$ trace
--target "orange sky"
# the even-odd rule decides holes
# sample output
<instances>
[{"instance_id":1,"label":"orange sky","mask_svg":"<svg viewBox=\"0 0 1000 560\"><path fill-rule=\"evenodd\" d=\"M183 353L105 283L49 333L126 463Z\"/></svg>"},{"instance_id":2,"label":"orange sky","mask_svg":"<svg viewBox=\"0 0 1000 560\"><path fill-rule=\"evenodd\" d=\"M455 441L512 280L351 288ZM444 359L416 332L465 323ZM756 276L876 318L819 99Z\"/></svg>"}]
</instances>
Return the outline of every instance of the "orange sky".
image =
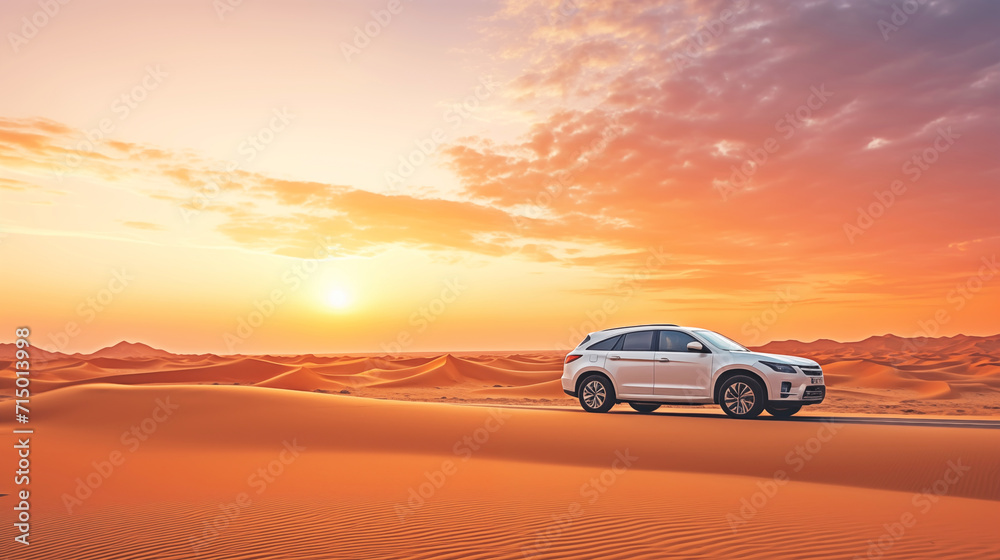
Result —
<instances>
[{"instance_id":1,"label":"orange sky","mask_svg":"<svg viewBox=\"0 0 1000 560\"><path fill-rule=\"evenodd\" d=\"M338 352L565 348L595 328L643 322L674 322L713 328L751 345L775 339L855 339L888 332L904 335L996 334L1000 295L1000 168L1000 6L986 1L922 4L904 19L888 5L849 0L778 7L763 2L557 1L391 2L247 1L229 11L227 0L144 3L104 0L70 3L49 14L32 0L11 0L0 5L6 44L0 55L6 85L0 93L0 255L5 266L0 293L0 340L12 339L15 327L31 326L36 346L87 352L126 339L181 352Z\"/></svg>"}]
</instances>

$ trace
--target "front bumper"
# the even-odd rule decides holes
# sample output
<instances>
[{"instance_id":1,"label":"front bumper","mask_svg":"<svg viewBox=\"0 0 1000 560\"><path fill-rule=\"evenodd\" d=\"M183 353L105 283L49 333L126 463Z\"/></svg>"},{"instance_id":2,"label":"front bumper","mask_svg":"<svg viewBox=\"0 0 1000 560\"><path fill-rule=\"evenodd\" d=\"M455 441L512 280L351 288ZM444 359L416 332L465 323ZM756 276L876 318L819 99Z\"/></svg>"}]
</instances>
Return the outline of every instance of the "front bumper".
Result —
<instances>
[{"instance_id":1,"label":"front bumper","mask_svg":"<svg viewBox=\"0 0 1000 560\"><path fill-rule=\"evenodd\" d=\"M813 394L807 395L807 398L797 399L789 398L776 400L774 399L769 399L769 404L780 406L798 405L802 406L809 405L813 405L822 403L825 397L825 386L818 386L813 388L814 389Z\"/></svg>"},{"instance_id":2,"label":"front bumper","mask_svg":"<svg viewBox=\"0 0 1000 560\"><path fill-rule=\"evenodd\" d=\"M768 401L775 404L785 403L790 404L800 404L804 405L821 403L825 399L826 389L825 380L822 375L807 375L803 373L788 374L773 372L768 372L767 379Z\"/></svg>"}]
</instances>

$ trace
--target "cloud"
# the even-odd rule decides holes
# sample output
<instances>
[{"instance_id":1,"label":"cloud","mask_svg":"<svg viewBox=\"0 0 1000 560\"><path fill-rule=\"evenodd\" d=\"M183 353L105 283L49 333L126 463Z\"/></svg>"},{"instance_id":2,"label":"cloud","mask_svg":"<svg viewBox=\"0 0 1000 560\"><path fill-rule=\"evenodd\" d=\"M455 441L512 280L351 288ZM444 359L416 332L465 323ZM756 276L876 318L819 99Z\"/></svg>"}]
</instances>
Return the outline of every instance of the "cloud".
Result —
<instances>
[{"instance_id":1,"label":"cloud","mask_svg":"<svg viewBox=\"0 0 1000 560\"><path fill-rule=\"evenodd\" d=\"M14 191L26 191L31 189L32 185L26 182L8 178L0 177L0 189L4 189Z\"/></svg>"},{"instance_id":2,"label":"cloud","mask_svg":"<svg viewBox=\"0 0 1000 560\"><path fill-rule=\"evenodd\" d=\"M661 277L660 284L729 292L799 283L819 289L816 278L846 274L855 280L835 290L889 294L920 291L937 295L972 264L952 246L973 239L996 239L1000 162L991 151L1000 141L1000 6L992 2L928 3L886 41L879 29L878 20L891 17L892 6L856 1L785 4L723 1L676 3L622 2L573 2L571 14L552 17L565 2L509 2L490 24L506 32L486 35L523 72L510 78L525 108L558 107L539 116L520 140L505 144L475 137L447 149L451 164L471 199L551 222L591 223L601 243L615 254L573 261L597 267L650 245L665 245L683 267L698 270L682 278ZM903 182L904 193L891 194L893 181ZM994 243L980 247L987 254L1000 248ZM941 135L952 138L944 151ZM926 154L935 161L913 161Z\"/></svg>"},{"instance_id":3,"label":"cloud","mask_svg":"<svg viewBox=\"0 0 1000 560\"><path fill-rule=\"evenodd\" d=\"M122 224L130 228L148 231L161 231L165 230L164 226L148 222L140 221L123 221Z\"/></svg>"},{"instance_id":4,"label":"cloud","mask_svg":"<svg viewBox=\"0 0 1000 560\"><path fill-rule=\"evenodd\" d=\"M104 142L89 146L85 154L73 151L80 135L77 131L49 121L0 119L0 158L11 162L9 168L51 182L58 176L93 179L172 204L180 217L182 209L195 215L205 214L216 231L241 247L310 259L318 243L323 243L338 255L370 255L399 246L431 251L461 252L489 256L515 255L528 260L548 261L554 258L550 251L536 250L522 232L571 243L581 236L563 224L548 224L540 220L522 220L519 224L510 213L484 203L374 193L348 186L282 179L240 170L226 172L225 162L211 161L191 153L176 152L120 141ZM165 229L161 223L118 220L125 227L150 232ZM0 178L0 189L27 190L30 184L13 178ZM76 152L80 160L66 160Z\"/></svg>"}]
</instances>

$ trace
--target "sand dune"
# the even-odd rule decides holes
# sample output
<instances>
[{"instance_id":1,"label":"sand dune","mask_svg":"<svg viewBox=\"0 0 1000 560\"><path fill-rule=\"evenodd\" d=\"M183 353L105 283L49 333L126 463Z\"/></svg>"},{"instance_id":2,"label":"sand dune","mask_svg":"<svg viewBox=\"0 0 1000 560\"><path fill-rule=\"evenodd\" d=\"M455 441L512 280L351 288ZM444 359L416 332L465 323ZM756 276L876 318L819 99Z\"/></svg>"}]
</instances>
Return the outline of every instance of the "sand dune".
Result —
<instances>
[{"instance_id":1,"label":"sand dune","mask_svg":"<svg viewBox=\"0 0 1000 560\"><path fill-rule=\"evenodd\" d=\"M104 358L117 359L126 359L141 358L145 359L154 358L174 358L177 356L165 350L158 349L142 343L134 343L126 341L122 341L114 345L101 349L91 354L73 354L72 357Z\"/></svg>"},{"instance_id":2,"label":"sand dune","mask_svg":"<svg viewBox=\"0 0 1000 560\"><path fill-rule=\"evenodd\" d=\"M347 385L329 379L325 376L307 367L300 367L254 384L259 387L297 390L302 391L338 391L347 388Z\"/></svg>"},{"instance_id":3,"label":"sand dune","mask_svg":"<svg viewBox=\"0 0 1000 560\"><path fill-rule=\"evenodd\" d=\"M149 387L102 384L69 387L38 396L35 428L48 442L33 453L37 541L16 555L23 559L186 558L452 558L456 559L734 557L754 559L865 556L870 545L907 512L917 519L880 556L886 558L987 558L996 553L993 526L1000 511L1000 430L853 425L830 428L818 423L745 421L638 414L591 415L575 410L510 409L383 401L254 387L168 386ZM114 450L126 458L69 512L66 501ZM133 452L123 445L119 434L149 418L161 402L171 409ZM810 460L787 458L806 445L811 449ZM918 493L943 484L933 503ZM12 418L11 402L0 404L0 419ZM788 474L789 482L774 483L778 470ZM241 493L251 502L235 506ZM948 476L957 460L960 474Z\"/></svg>"},{"instance_id":4,"label":"sand dune","mask_svg":"<svg viewBox=\"0 0 1000 560\"><path fill-rule=\"evenodd\" d=\"M404 400L536 404L575 404L561 392L558 382L562 368L562 355L550 352L316 356L245 356L177 355L142 344L124 342L88 355L67 355L32 349L44 358L33 373L34 389L38 393L81 384L110 383L130 385L153 384L238 384L303 391L348 392L353 395ZM959 337L913 340L888 335L851 343L822 340L806 343L795 341L773 342L760 349L764 351L795 354L814 358L824 366L829 386L828 400L821 407L826 414L834 411L988 415L1000 413L1000 337ZM8 360L0 378L0 396L13 394L13 375ZM13 346L0 344L0 356L13 356Z\"/></svg>"},{"instance_id":5,"label":"sand dune","mask_svg":"<svg viewBox=\"0 0 1000 560\"><path fill-rule=\"evenodd\" d=\"M519 371L479 363L449 355L441 356L411 370L398 370L393 373L394 380L380 383L379 387L422 387L470 383L529 384L537 383L545 378L536 373ZM557 377L562 374L559 370Z\"/></svg>"},{"instance_id":6,"label":"sand dune","mask_svg":"<svg viewBox=\"0 0 1000 560\"><path fill-rule=\"evenodd\" d=\"M808 343L793 341L772 342L758 349L765 352L788 353L810 357L823 365L830 387L830 401L823 404L824 408L856 405L857 410L866 412L894 410L940 414L956 413L997 414L1000 410L997 403L1000 393L1000 335L989 337L958 336L920 339L906 339L889 334L849 343L821 340ZM866 394L877 398L867 400L867 405L851 400L855 395Z\"/></svg>"},{"instance_id":7,"label":"sand dune","mask_svg":"<svg viewBox=\"0 0 1000 560\"><path fill-rule=\"evenodd\" d=\"M94 379L100 377L106 376L108 373L106 369L98 365L82 359L64 359L62 360L54 361L40 368L36 368L31 375L34 380L41 379L55 381L70 381L86 379Z\"/></svg>"},{"instance_id":8,"label":"sand dune","mask_svg":"<svg viewBox=\"0 0 1000 560\"><path fill-rule=\"evenodd\" d=\"M170 383L202 383L209 382L251 384L265 380L272 376L293 370L295 366L274 363L252 358L240 358L233 360L225 360L215 364L191 368L187 367L176 369L164 366L150 370L138 367L141 362L137 360L129 362L133 371L128 373L117 373L117 369L106 371L106 375L68 381L64 385L74 385L86 383L110 383L132 385Z\"/></svg>"},{"instance_id":9,"label":"sand dune","mask_svg":"<svg viewBox=\"0 0 1000 560\"><path fill-rule=\"evenodd\" d=\"M87 363L107 369L149 371L150 370L157 369L169 363L167 360L160 358L141 359L133 358L128 359L124 358L90 357L86 358Z\"/></svg>"}]
</instances>

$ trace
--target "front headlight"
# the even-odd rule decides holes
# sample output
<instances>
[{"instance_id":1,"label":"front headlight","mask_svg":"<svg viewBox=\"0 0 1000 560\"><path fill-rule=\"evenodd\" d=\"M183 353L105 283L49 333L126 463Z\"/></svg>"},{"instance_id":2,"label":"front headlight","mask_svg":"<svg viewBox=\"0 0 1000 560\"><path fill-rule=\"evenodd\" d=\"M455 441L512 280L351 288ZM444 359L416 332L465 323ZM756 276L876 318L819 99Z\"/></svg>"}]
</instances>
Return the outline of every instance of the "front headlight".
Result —
<instances>
[{"instance_id":1,"label":"front headlight","mask_svg":"<svg viewBox=\"0 0 1000 560\"><path fill-rule=\"evenodd\" d=\"M786 373L790 373L794 374L797 371L790 365L781 363L771 362L762 361L761 363L768 366L773 370L777 372Z\"/></svg>"}]
</instances>

